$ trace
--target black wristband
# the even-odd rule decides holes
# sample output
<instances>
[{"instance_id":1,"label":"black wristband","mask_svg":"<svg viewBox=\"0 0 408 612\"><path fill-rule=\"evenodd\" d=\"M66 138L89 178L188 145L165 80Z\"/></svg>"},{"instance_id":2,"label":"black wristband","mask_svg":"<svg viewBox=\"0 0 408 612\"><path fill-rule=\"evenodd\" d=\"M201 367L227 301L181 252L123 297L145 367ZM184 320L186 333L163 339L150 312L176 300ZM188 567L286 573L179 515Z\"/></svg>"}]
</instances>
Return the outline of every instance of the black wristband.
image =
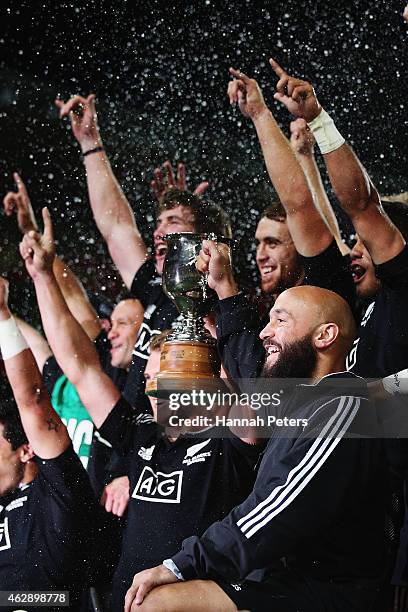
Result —
<instances>
[{"instance_id":1,"label":"black wristband","mask_svg":"<svg viewBox=\"0 0 408 612\"><path fill-rule=\"evenodd\" d=\"M97 152L104 151L104 147L102 146L97 146L97 147L90 149L82 154L82 159L89 155Z\"/></svg>"}]
</instances>

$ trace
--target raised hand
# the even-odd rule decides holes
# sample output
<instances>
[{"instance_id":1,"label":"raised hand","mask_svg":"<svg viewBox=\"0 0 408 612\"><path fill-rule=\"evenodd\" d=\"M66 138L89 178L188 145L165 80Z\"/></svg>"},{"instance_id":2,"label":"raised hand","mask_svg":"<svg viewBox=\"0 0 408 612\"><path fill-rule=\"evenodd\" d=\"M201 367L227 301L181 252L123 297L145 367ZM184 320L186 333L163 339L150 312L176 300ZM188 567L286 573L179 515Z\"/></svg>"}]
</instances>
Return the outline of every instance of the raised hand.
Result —
<instances>
[{"instance_id":1,"label":"raised hand","mask_svg":"<svg viewBox=\"0 0 408 612\"><path fill-rule=\"evenodd\" d=\"M403 16L406 22L407 21L408 23L408 5L407 5L404 10Z\"/></svg>"},{"instance_id":2,"label":"raised hand","mask_svg":"<svg viewBox=\"0 0 408 612\"><path fill-rule=\"evenodd\" d=\"M55 247L53 235L53 229L50 215L47 208L43 208L42 213L44 225L44 230L42 235L35 231L31 231L25 235L20 245L20 253L25 262L27 270L31 278L35 279L39 274L51 272L55 255Z\"/></svg>"},{"instance_id":3,"label":"raised hand","mask_svg":"<svg viewBox=\"0 0 408 612\"><path fill-rule=\"evenodd\" d=\"M73 132L76 139L84 152L102 144L97 121L97 116L95 106L95 94L90 94L87 98L78 95L74 96L64 103L61 99L56 99L55 103L60 112L60 118L68 116L70 117Z\"/></svg>"},{"instance_id":4,"label":"raised hand","mask_svg":"<svg viewBox=\"0 0 408 612\"><path fill-rule=\"evenodd\" d=\"M229 98L230 104L234 104L238 103L241 113L246 117L248 117L254 120L264 113L269 111L268 110L261 91L256 80L250 78L243 73L233 68L229 68L229 73L236 78L233 81L229 82L228 87L227 94Z\"/></svg>"},{"instance_id":5,"label":"raised hand","mask_svg":"<svg viewBox=\"0 0 408 612\"><path fill-rule=\"evenodd\" d=\"M38 231L38 227L27 190L24 183L18 173L14 171L13 177L17 187L17 192L11 191L7 193L3 200L5 215L10 216L16 212L18 225L21 232L25 234L32 230L34 231Z\"/></svg>"},{"instance_id":6,"label":"raised hand","mask_svg":"<svg viewBox=\"0 0 408 612\"><path fill-rule=\"evenodd\" d=\"M300 155L309 156L313 155L314 146L316 142L312 132L308 127L305 119L299 118L290 123L290 130L291 134L290 141L292 147L295 152Z\"/></svg>"},{"instance_id":7,"label":"raised hand","mask_svg":"<svg viewBox=\"0 0 408 612\"><path fill-rule=\"evenodd\" d=\"M177 172L175 176L170 161L166 161L163 165L164 172L163 174L161 168L156 168L154 172L155 179L151 181L151 188L157 200L160 202L163 198L169 189L174 187L183 191L187 190L187 185L185 168L185 164L179 163L177 167ZM202 195L207 189L209 185L207 181L202 181L195 189L193 193L197 195Z\"/></svg>"},{"instance_id":8,"label":"raised hand","mask_svg":"<svg viewBox=\"0 0 408 612\"><path fill-rule=\"evenodd\" d=\"M209 287L215 290L220 299L236 295L238 291L233 275L231 262L230 249L226 244L216 242L209 240L204 240L196 263L196 267L199 271L207 276L207 280Z\"/></svg>"},{"instance_id":9,"label":"raised hand","mask_svg":"<svg viewBox=\"0 0 408 612\"><path fill-rule=\"evenodd\" d=\"M322 108L318 101L314 90L312 86L309 82L289 76L272 57L269 61L271 66L275 73L279 78L276 88L277 92L274 95L274 99L284 104L291 114L297 117L305 119L309 123L320 114Z\"/></svg>"}]
</instances>

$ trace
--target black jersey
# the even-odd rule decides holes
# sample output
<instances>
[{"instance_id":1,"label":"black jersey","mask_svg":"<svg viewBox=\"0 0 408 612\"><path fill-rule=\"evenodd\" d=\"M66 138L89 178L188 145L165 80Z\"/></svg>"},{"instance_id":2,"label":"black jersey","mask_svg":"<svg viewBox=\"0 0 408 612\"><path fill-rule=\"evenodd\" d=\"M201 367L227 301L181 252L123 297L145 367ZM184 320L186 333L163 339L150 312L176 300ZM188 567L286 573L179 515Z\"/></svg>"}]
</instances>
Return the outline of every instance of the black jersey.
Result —
<instances>
[{"instance_id":1,"label":"black jersey","mask_svg":"<svg viewBox=\"0 0 408 612\"><path fill-rule=\"evenodd\" d=\"M376 267L376 276L382 281L379 291L367 307L362 318L356 339L347 360L347 368L360 376L376 378L380 378L390 375L408 367L408 245L396 257Z\"/></svg>"},{"instance_id":2,"label":"black jersey","mask_svg":"<svg viewBox=\"0 0 408 612\"><path fill-rule=\"evenodd\" d=\"M218 348L223 364L232 379L258 377L265 360L265 351L259 333L266 323L265 319L261 321L256 307L248 302L244 296L242 294L219 301L217 305L217 334ZM355 304L355 289L349 265L349 258L342 255L334 239L331 244L321 253L313 257L300 257L305 272L304 285L310 285L328 289L341 295L350 305L353 311Z\"/></svg>"},{"instance_id":3,"label":"black jersey","mask_svg":"<svg viewBox=\"0 0 408 612\"><path fill-rule=\"evenodd\" d=\"M123 536L122 554L114 579L114 611L122 609L125 595L131 584L134 574L144 569L158 565L167 557L177 551L183 539L192 534L201 534L213 521L223 517L251 491L255 477L254 468L262 447L247 444L235 437L227 439L205 438L195 435L183 436L171 443L160 427L149 416L139 413L136 417L134 409L122 398L114 408L100 429L100 434L127 456L130 482L130 497L126 527Z\"/></svg>"},{"instance_id":4,"label":"black jersey","mask_svg":"<svg viewBox=\"0 0 408 612\"><path fill-rule=\"evenodd\" d=\"M163 293L161 276L157 272L153 260L149 259L145 262L137 272L132 282L131 291L132 296L140 301L145 309L144 318L139 330L132 357L132 361L123 395L131 405L139 408L143 405L144 409L149 413L150 405L144 393L145 387L144 371L150 352L150 342L153 336L171 327L172 323L180 315L172 301Z\"/></svg>"},{"instance_id":5,"label":"black jersey","mask_svg":"<svg viewBox=\"0 0 408 612\"><path fill-rule=\"evenodd\" d=\"M1 590L69 590L73 609L85 586L89 553L93 539L93 528L95 516L98 510L87 475L73 448L70 446L57 458L45 460L37 457L36 461L39 469L38 476L29 484L25 485L8 495L0 498L0 580ZM18 606L26 610L26 605Z\"/></svg>"}]
</instances>

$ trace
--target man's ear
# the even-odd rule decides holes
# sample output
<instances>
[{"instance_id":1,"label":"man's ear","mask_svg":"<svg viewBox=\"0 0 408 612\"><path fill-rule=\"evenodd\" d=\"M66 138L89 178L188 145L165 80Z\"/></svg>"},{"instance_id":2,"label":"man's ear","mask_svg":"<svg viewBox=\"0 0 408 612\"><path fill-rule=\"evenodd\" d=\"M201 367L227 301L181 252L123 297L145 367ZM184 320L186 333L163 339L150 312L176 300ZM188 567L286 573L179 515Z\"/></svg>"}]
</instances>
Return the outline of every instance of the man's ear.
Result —
<instances>
[{"instance_id":1,"label":"man's ear","mask_svg":"<svg viewBox=\"0 0 408 612\"><path fill-rule=\"evenodd\" d=\"M330 347L336 340L339 334L339 328L337 324L333 323L326 323L319 326L316 331L314 335L314 345L317 350L324 350Z\"/></svg>"},{"instance_id":2,"label":"man's ear","mask_svg":"<svg viewBox=\"0 0 408 612\"><path fill-rule=\"evenodd\" d=\"M22 463L26 463L34 458L35 455L33 450L29 443L20 446L18 450L19 450L19 455L22 462Z\"/></svg>"}]
</instances>

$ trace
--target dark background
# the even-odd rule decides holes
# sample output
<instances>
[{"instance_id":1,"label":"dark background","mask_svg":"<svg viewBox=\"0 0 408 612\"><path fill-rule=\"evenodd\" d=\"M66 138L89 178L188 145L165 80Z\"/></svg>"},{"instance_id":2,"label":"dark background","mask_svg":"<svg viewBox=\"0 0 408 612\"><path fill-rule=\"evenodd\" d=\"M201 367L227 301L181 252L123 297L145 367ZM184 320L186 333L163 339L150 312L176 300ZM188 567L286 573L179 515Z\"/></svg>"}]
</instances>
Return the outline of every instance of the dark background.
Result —
<instances>
[{"instance_id":1,"label":"dark background","mask_svg":"<svg viewBox=\"0 0 408 612\"><path fill-rule=\"evenodd\" d=\"M154 167L167 159L186 162L191 187L204 178L210 181L209 197L223 205L231 215L240 241L238 264L241 279L246 275L255 281L251 243L258 215L272 196L253 128L227 101L228 66L232 65L257 78L282 127L287 130L290 117L272 99L276 79L266 60L272 55L290 72L312 81L325 108L333 115L341 132L354 147L383 195L407 190L408 149L407 144L407 25L401 17L405 2L397 0L324 2L313 0L263 2L219 2L200 0L168 3L159 1L15 2L9 1L9 8L0 8L0 158L2 194L13 188L12 171L18 168L27 184L36 213L47 203L51 211L59 243L58 249L89 289L114 298L121 287L96 229L88 205L84 173L77 146L67 122L61 122L52 101L58 95L65 99L74 94L96 92L100 129L117 176L136 214L137 222L149 242L154 224L154 203L148 188ZM15 220L1 216L0 271L13 280L11 294L16 310L32 321L32 289L17 255L18 235Z\"/></svg>"}]
</instances>

